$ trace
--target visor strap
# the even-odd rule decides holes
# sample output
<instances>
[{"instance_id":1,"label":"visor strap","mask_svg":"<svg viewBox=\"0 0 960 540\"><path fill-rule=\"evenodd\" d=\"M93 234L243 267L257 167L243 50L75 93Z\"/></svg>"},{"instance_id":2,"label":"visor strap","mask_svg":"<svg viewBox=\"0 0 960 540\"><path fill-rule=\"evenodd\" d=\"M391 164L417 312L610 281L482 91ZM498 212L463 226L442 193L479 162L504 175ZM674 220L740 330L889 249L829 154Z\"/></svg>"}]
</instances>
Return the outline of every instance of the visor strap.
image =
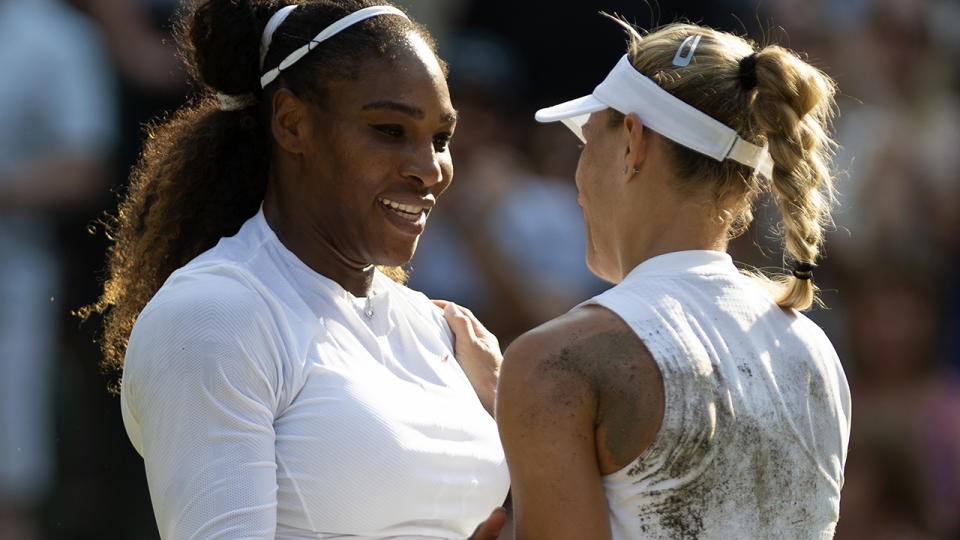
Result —
<instances>
[{"instance_id":1,"label":"visor strap","mask_svg":"<svg viewBox=\"0 0 960 540\"><path fill-rule=\"evenodd\" d=\"M736 131L676 97L636 70L625 54L607 77L593 92L593 96L602 103L624 114L637 113L646 126L670 140L717 160L731 159L753 168L757 172L768 178L772 176L772 164L767 149L753 144L740 137Z\"/></svg>"}]
</instances>

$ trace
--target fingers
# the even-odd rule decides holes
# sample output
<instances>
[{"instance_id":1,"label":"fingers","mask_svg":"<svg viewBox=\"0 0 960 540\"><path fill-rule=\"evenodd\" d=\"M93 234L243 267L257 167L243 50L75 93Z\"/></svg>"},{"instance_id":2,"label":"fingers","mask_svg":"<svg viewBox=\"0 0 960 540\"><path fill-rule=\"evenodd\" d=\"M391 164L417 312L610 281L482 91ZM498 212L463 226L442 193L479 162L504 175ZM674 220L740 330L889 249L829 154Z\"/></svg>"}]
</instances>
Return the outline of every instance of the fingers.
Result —
<instances>
[{"instance_id":1,"label":"fingers","mask_svg":"<svg viewBox=\"0 0 960 540\"><path fill-rule=\"evenodd\" d=\"M492 527L495 527L498 536L507 522L508 517L505 508L501 507L496 507L491 513L485 523Z\"/></svg>"},{"instance_id":2,"label":"fingers","mask_svg":"<svg viewBox=\"0 0 960 540\"><path fill-rule=\"evenodd\" d=\"M459 337L463 336L473 342L478 340L478 335L474 326L463 310L465 309L451 302L445 302L444 311L444 315L455 336Z\"/></svg>"},{"instance_id":3,"label":"fingers","mask_svg":"<svg viewBox=\"0 0 960 540\"><path fill-rule=\"evenodd\" d=\"M478 336L485 336L489 339L496 339L494 335L488 330L485 327L472 313L468 311L468 318L470 321L473 328L474 334Z\"/></svg>"},{"instance_id":4,"label":"fingers","mask_svg":"<svg viewBox=\"0 0 960 540\"><path fill-rule=\"evenodd\" d=\"M445 310L448 306L452 306L463 314L471 318L476 319L472 311L465 307L457 305L456 303L451 301L439 299L431 299L431 302L438 307Z\"/></svg>"},{"instance_id":5,"label":"fingers","mask_svg":"<svg viewBox=\"0 0 960 540\"><path fill-rule=\"evenodd\" d=\"M473 313L470 309L459 305L455 307L457 307L467 318L470 322L473 328L475 335L482 335L490 333L487 330Z\"/></svg>"},{"instance_id":6,"label":"fingers","mask_svg":"<svg viewBox=\"0 0 960 540\"><path fill-rule=\"evenodd\" d=\"M472 330L470 335L474 338L485 338L495 340L495 336L483 325L470 309L456 304L452 302L441 300L434 300L435 304L445 309L453 309L466 319L470 324Z\"/></svg>"},{"instance_id":7,"label":"fingers","mask_svg":"<svg viewBox=\"0 0 960 540\"><path fill-rule=\"evenodd\" d=\"M486 343L488 347L499 349L499 342L495 335L488 330L477 318L470 309L456 304L452 301L433 299L432 302L437 306L443 309L446 320L454 333L455 337L460 336L464 339L468 339L472 342L481 342Z\"/></svg>"},{"instance_id":8,"label":"fingers","mask_svg":"<svg viewBox=\"0 0 960 540\"><path fill-rule=\"evenodd\" d=\"M490 516L484 522L479 525L469 540L496 540L505 525L507 521L507 515L504 508L500 507L494 509Z\"/></svg>"}]
</instances>

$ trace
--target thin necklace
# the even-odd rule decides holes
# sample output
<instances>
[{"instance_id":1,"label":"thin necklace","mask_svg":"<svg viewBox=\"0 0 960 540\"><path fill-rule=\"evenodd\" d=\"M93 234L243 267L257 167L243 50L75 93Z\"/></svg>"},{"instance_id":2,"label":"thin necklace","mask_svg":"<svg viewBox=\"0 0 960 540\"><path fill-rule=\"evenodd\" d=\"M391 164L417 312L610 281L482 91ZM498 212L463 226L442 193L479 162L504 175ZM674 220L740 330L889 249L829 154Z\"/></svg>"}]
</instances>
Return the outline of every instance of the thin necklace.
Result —
<instances>
[{"instance_id":1,"label":"thin necklace","mask_svg":"<svg viewBox=\"0 0 960 540\"><path fill-rule=\"evenodd\" d=\"M377 295L377 292L371 288L366 297L359 297L353 296L353 304L361 314L368 319L372 319L376 313L373 308L373 297Z\"/></svg>"},{"instance_id":2,"label":"thin necklace","mask_svg":"<svg viewBox=\"0 0 960 540\"><path fill-rule=\"evenodd\" d=\"M365 307L363 310L363 314L369 319L374 319L375 313L372 304L372 298L376 295L376 291L371 289L366 297Z\"/></svg>"}]
</instances>

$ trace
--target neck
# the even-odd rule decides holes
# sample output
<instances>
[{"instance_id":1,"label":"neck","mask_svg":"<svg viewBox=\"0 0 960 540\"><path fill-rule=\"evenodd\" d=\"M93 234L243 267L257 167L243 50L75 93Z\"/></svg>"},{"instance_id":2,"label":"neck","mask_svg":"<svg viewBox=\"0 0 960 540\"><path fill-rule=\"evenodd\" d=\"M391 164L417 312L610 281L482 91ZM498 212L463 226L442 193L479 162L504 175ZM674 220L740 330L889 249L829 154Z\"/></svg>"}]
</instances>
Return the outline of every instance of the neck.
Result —
<instances>
[{"instance_id":1,"label":"neck","mask_svg":"<svg viewBox=\"0 0 960 540\"><path fill-rule=\"evenodd\" d=\"M636 242L621 248L620 267L620 273L621 279L639 264L651 258L668 253L691 250L708 250L726 252L727 243L726 236L697 238L682 234L674 234L680 231L662 231L663 233L655 238Z\"/></svg>"},{"instance_id":2,"label":"neck","mask_svg":"<svg viewBox=\"0 0 960 540\"><path fill-rule=\"evenodd\" d=\"M314 271L336 282L347 291L358 297L369 296L376 268L373 264L353 260L345 255L329 238L323 231L311 226L309 221L299 220L296 212L281 203L281 199L268 189L264 202L264 215L267 222L282 244Z\"/></svg>"},{"instance_id":3,"label":"neck","mask_svg":"<svg viewBox=\"0 0 960 540\"><path fill-rule=\"evenodd\" d=\"M642 262L656 256L677 251L702 250L726 251L728 242L727 232L731 224L720 219L720 213L709 199L701 197L686 197L671 189L653 195L647 192L639 198L629 197L634 201L643 201L648 204L640 204L640 211L622 212L623 220L627 223L616 230L628 232L617 239L617 254L621 279Z\"/></svg>"}]
</instances>

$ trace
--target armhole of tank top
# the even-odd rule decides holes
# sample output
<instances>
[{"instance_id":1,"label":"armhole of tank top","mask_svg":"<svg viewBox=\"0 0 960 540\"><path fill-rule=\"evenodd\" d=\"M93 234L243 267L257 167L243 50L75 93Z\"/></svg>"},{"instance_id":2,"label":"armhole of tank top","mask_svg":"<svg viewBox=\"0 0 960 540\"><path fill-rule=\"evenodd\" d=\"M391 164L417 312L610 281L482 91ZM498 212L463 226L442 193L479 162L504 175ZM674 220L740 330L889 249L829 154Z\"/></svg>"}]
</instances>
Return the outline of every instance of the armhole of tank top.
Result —
<instances>
[{"instance_id":1,"label":"armhole of tank top","mask_svg":"<svg viewBox=\"0 0 960 540\"><path fill-rule=\"evenodd\" d=\"M651 348L648 341L637 328L626 319L618 307L616 299L611 299L606 294L602 294L579 305L581 306L595 305L611 312L627 325L634 333L650 354L659 369L663 383L664 399L663 417L656 434L651 441L649 445L622 468L601 477L605 481L619 481L624 480L632 482L633 478L627 478L628 473L637 463L642 458L647 455L655 448L664 447L667 452L671 451L674 445L665 446L669 441L664 440L665 434L671 430L675 431L680 422L676 415L679 413L674 405L681 396L681 389L676 387L675 379L669 376L663 361L658 352Z\"/></svg>"}]
</instances>

